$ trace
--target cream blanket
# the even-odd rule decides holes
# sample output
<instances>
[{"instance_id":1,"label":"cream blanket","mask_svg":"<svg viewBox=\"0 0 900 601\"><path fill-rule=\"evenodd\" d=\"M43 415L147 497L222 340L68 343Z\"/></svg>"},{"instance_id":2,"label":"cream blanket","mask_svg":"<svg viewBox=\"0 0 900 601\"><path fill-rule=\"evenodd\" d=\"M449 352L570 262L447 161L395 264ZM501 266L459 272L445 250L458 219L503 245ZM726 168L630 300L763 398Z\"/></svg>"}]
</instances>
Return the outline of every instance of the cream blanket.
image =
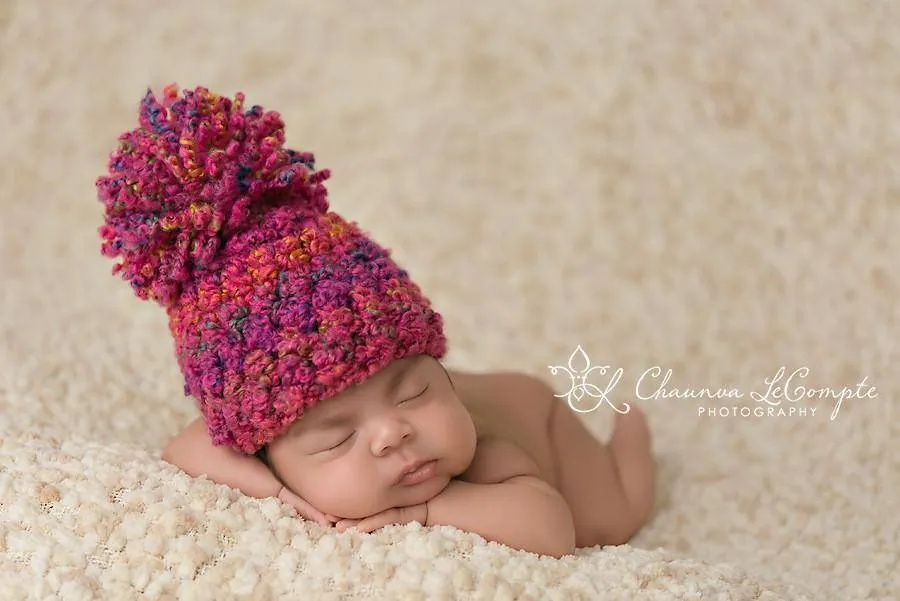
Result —
<instances>
[{"instance_id":1,"label":"cream blanket","mask_svg":"<svg viewBox=\"0 0 900 601\"><path fill-rule=\"evenodd\" d=\"M0 599L130 599L897 599L900 537L897 376L900 138L895 109L900 105L900 5L895 2L574 2L469 3L443 2L85 2L6 0L0 4L0 270ZM560 561L519 553L451 528L391 527L372 535L331 533L297 518L285 507L181 474L156 458L166 440L197 414L183 392L161 308L137 301L99 255L99 209L93 185L119 132L134 125L139 97L170 82L248 94L248 102L283 111L290 146L311 151L335 173L330 186L334 206L392 249L445 316L452 349L447 363L461 369L515 369L537 373L566 393L567 380L547 367L565 364L580 344L573 366L610 365L588 379L601 388L623 368L608 397L618 405L659 387L640 375L654 366L673 370L664 395L641 401L650 415L661 469L655 518L628 546L586 549ZM832 421L834 399L760 399L780 367L810 370L802 385L839 392L866 379L861 398L846 399ZM602 436L607 434L613 408L604 403L583 417Z\"/></svg>"}]
</instances>

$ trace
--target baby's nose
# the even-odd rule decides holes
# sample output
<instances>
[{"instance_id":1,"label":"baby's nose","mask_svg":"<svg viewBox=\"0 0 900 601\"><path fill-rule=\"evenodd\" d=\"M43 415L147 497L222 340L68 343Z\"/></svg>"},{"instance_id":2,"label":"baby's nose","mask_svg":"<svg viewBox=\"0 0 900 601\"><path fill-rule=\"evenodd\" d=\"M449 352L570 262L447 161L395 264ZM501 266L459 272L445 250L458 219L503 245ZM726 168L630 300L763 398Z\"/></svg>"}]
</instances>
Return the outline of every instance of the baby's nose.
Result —
<instances>
[{"instance_id":1,"label":"baby's nose","mask_svg":"<svg viewBox=\"0 0 900 601\"><path fill-rule=\"evenodd\" d=\"M407 422L398 422L400 421L384 426L379 436L376 440L377 451L380 455L390 449L401 445L411 438L413 433L412 426Z\"/></svg>"}]
</instances>

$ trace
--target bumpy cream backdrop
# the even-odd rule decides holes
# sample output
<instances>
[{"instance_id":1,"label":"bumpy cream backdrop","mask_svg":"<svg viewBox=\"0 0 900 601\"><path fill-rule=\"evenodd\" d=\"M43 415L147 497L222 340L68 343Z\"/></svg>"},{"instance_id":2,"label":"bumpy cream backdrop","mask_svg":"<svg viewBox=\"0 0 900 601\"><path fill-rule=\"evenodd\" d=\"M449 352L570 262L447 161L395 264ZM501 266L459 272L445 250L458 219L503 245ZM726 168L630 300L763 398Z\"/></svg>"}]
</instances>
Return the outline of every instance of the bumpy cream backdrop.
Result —
<instances>
[{"instance_id":1,"label":"bumpy cream backdrop","mask_svg":"<svg viewBox=\"0 0 900 601\"><path fill-rule=\"evenodd\" d=\"M897 371L900 156L900 4L888 2L490 2L90 2L4 0L0 7L0 311L0 595L5 599L130 599L400 598L543 599L897 599L900 538ZM638 376L654 366L674 370L668 388L732 388L743 399L645 399L661 467L654 520L627 547L586 549L559 561L516 552L451 528L390 527L374 535L336 534L300 520L278 502L253 500L207 481L190 479L157 459L161 445L197 414L183 392L162 310L136 299L99 253L100 206L93 187L119 132L136 125L138 99L170 82L233 94L284 113L289 146L315 152L320 166L333 169L332 206L391 248L444 314L452 347L447 364L460 369L518 369L545 377L563 394L568 382L549 373L580 345L592 363L625 370L611 397L618 403L634 399ZM740 409L771 406L751 398L780 367L809 369L806 386L839 390L866 380L875 388L866 399L847 399L832 421L833 400L781 402L787 416L740 417ZM583 416L601 436L608 432L613 410L606 404ZM739 417L699 415L726 407ZM588 380L600 386L607 378L594 371Z\"/></svg>"}]
</instances>

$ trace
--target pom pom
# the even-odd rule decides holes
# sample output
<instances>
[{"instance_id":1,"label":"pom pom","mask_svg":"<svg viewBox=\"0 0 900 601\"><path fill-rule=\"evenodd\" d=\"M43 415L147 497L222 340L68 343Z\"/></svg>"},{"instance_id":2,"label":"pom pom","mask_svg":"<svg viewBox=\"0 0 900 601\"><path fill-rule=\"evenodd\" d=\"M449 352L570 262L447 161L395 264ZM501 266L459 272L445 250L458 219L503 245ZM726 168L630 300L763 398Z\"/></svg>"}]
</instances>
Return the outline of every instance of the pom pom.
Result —
<instances>
[{"instance_id":1,"label":"pom pom","mask_svg":"<svg viewBox=\"0 0 900 601\"><path fill-rule=\"evenodd\" d=\"M110 156L107 175L97 179L98 198L105 206L105 222L100 228L103 256L123 258L112 270L130 282L137 296L169 306L198 271L217 269L221 249L231 235L256 225L260 212L271 206L291 204L302 210L323 213L328 210L327 193L323 183L330 175L328 170L315 172L314 155L284 148L284 124L279 114L256 106L243 111L244 94L238 93L233 100L213 93L202 87L185 91L180 99L175 84L165 87L162 103L148 90L139 108L139 127L120 136L118 148Z\"/></svg>"}]
</instances>

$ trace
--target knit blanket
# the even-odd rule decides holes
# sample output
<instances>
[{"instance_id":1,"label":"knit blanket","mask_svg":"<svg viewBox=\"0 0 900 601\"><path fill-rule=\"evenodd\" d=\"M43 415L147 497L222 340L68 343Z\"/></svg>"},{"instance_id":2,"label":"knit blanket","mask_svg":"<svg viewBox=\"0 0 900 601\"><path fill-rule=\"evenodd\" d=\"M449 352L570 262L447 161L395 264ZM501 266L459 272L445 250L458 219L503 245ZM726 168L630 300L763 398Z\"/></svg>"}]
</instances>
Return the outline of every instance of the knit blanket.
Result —
<instances>
[{"instance_id":1,"label":"knit blanket","mask_svg":"<svg viewBox=\"0 0 900 601\"><path fill-rule=\"evenodd\" d=\"M134 445L92 442L48 435L22 434L2 437L3 474L0 483L3 511L3 560L0 581L5 599L59 598L70 599L128 598L179 599L656 599L686 598L795 599L801 594L778 582L768 582L734 565L696 560L664 550L627 546L581 550L560 560L517 551L451 527L391 526L371 534L341 533L301 520L277 500L258 501L204 479L190 479Z\"/></svg>"},{"instance_id":2,"label":"knit blanket","mask_svg":"<svg viewBox=\"0 0 900 601\"><path fill-rule=\"evenodd\" d=\"M900 447L896 404L898 351L900 132L894 125L900 77L900 4L885 2L758 3L563 2L471 3L384 0L376 5L336 2L85 3L8 0L0 4L0 533L0 599L900 599ZM391 249L446 319L451 369L524 371L545 378L562 395L573 392L566 372L585 375L604 395L581 418L601 437L608 436L615 404L639 402L649 418L660 472L653 518L627 546L582 549L561 560L519 552L451 527L391 526L371 534L331 531L305 521L275 499L253 499L204 478L190 478L158 458L163 445L198 414L183 389L162 309L139 300L99 254L101 210L93 187L119 132L135 126L139 98L172 82L234 94L283 113L288 147L315 152L318 166L333 170L328 185L333 207Z\"/></svg>"}]
</instances>

